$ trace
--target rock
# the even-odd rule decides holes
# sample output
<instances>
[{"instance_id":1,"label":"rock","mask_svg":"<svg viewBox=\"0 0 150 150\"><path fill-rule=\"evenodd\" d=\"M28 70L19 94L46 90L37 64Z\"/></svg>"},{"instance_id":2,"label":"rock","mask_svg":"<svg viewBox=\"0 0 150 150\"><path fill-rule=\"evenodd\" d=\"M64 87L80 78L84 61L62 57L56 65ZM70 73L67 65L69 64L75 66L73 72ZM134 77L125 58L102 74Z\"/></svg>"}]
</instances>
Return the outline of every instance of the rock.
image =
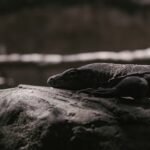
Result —
<instances>
[{"instance_id":1,"label":"rock","mask_svg":"<svg viewBox=\"0 0 150 150\"><path fill-rule=\"evenodd\" d=\"M79 94L72 91L62 90L46 87L42 87L25 85L21 85L15 88L2 90L0 92L0 147L1 150L47 150L51 149L55 150L59 150L63 149L68 150L74 150L78 149L87 150L142 150L140 149L149 150L150 146L149 140L150 136L150 101L147 99L140 102L134 100L116 99L112 98L110 99L94 97L84 94Z\"/></svg>"}]
</instances>

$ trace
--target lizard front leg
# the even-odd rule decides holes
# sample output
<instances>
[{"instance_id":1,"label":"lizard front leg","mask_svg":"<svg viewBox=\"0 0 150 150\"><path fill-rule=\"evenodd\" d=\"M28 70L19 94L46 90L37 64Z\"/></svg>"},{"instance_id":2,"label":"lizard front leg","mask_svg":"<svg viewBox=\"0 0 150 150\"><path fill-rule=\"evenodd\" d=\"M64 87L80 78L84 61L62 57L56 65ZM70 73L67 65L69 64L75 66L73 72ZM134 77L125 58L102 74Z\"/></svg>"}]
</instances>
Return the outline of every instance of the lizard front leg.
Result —
<instances>
[{"instance_id":1,"label":"lizard front leg","mask_svg":"<svg viewBox=\"0 0 150 150\"><path fill-rule=\"evenodd\" d=\"M87 94L90 94L95 96L104 97L108 97L106 98L111 97L116 97L117 95L117 93L115 92L117 92L115 87L111 88L104 88L100 87L96 89L94 89Z\"/></svg>"},{"instance_id":2,"label":"lizard front leg","mask_svg":"<svg viewBox=\"0 0 150 150\"><path fill-rule=\"evenodd\" d=\"M115 86L111 88L101 88L101 87L97 89L92 90L90 93L96 96L103 97L133 97L135 99L140 99L146 97L147 97L148 93L149 85L148 87L148 82L143 78L135 76L131 76L133 77L127 77L123 79Z\"/></svg>"},{"instance_id":3,"label":"lizard front leg","mask_svg":"<svg viewBox=\"0 0 150 150\"><path fill-rule=\"evenodd\" d=\"M88 88L77 91L77 93L85 93L90 95L99 96L107 97L111 97L115 96L114 92L115 92L114 88L108 88L110 89L106 88L104 88L100 87L96 89L92 88Z\"/></svg>"}]
</instances>

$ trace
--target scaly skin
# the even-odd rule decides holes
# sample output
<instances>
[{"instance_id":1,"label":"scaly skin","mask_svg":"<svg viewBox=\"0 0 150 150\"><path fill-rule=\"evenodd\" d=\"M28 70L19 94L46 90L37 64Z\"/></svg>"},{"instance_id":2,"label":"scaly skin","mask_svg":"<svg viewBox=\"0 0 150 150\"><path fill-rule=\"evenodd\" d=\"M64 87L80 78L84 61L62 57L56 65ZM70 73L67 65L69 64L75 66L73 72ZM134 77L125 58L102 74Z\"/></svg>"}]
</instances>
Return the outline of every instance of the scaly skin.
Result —
<instances>
[{"instance_id":1,"label":"scaly skin","mask_svg":"<svg viewBox=\"0 0 150 150\"><path fill-rule=\"evenodd\" d=\"M123 64L101 63L95 63L83 66L82 66L78 68L72 68L67 70L62 73L52 76L48 79L48 84L52 87L71 90L81 90L84 92L92 93L95 95L106 97L110 97L115 96L115 97L130 96L135 98L140 97L149 97L150 73L150 65L145 65ZM89 88L91 88L91 90L85 90Z\"/></svg>"}]
</instances>

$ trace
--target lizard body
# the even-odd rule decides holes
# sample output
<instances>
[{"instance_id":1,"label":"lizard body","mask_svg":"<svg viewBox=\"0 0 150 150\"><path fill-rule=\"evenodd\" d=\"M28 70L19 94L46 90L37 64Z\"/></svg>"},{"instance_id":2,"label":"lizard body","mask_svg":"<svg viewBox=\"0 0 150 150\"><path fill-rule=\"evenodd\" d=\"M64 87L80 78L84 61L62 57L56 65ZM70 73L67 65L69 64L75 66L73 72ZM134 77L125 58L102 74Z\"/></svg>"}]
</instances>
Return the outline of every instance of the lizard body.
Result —
<instances>
[{"instance_id":1,"label":"lizard body","mask_svg":"<svg viewBox=\"0 0 150 150\"><path fill-rule=\"evenodd\" d=\"M88 88L92 88L93 90L92 91L95 95L108 97L115 96L130 96L135 98L136 97L145 97L149 96L150 76L150 65L144 65L124 64L102 63L92 63L94 64L90 64L76 68L72 68L67 70L62 73L53 76L48 79L48 84L53 87L72 90L83 90Z\"/></svg>"}]
</instances>

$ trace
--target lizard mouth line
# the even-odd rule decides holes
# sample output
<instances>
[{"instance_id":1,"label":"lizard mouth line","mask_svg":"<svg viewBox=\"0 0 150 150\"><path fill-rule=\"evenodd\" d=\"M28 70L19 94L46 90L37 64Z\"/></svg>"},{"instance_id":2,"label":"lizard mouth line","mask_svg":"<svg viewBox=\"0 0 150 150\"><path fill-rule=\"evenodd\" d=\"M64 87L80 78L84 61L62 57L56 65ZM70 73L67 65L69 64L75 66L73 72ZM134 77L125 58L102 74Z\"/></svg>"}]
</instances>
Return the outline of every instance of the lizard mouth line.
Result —
<instances>
[{"instance_id":1,"label":"lizard mouth line","mask_svg":"<svg viewBox=\"0 0 150 150\"><path fill-rule=\"evenodd\" d=\"M64 86L64 81L60 79L53 78L49 78L48 81L49 86L56 88L61 88L59 87L64 88L63 84Z\"/></svg>"}]
</instances>

